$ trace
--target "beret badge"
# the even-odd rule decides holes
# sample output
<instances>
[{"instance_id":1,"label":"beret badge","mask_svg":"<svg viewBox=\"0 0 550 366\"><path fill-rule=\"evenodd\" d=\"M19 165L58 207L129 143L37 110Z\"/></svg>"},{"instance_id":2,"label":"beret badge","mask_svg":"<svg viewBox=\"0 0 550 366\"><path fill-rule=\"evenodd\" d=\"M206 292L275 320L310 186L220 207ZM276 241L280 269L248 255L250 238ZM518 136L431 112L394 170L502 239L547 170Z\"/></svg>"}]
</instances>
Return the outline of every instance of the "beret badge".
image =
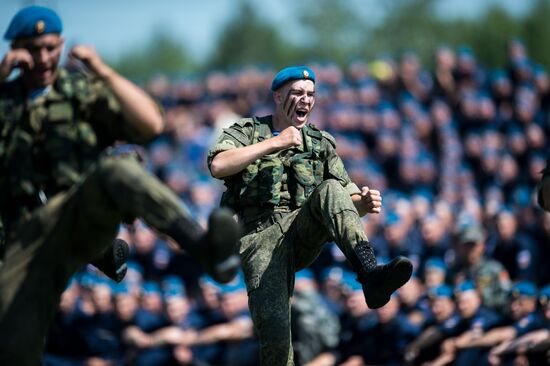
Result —
<instances>
[{"instance_id":1,"label":"beret badge","mask_svg":"<svg viewBox=\"0 0 550 366\"><path fill-rule=\"evenodd\" d=\"M45 22L42 20L40 20L36 23L35 28L35 29L38 34L42 34L45 30Z\"/></svg>"}]
</instances>

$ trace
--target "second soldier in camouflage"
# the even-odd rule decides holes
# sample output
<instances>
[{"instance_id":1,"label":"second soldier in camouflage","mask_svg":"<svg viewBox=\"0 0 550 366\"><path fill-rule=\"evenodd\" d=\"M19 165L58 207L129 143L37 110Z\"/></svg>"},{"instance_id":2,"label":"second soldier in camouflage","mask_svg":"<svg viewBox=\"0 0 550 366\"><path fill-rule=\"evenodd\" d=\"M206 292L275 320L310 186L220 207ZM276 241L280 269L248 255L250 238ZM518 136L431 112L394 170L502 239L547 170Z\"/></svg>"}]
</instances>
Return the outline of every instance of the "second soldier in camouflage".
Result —
<instances>
[{"instance_id":1,"label":"second soldier in camouflage","mask_svg":"<svg viewBox=\"0 0 550 366\"><path fill-rule=\"evenodd\" d=\"M360 189L350 179L336 150L334 137L307 122L315 102L315 76L312 70L303 66L284 68L274 78L272 88L276 109L273 116L245 118L224 131L209 153L208 164L213 176L224 180L227 189L222 198L222 205L231 207L236 211L245 227L246 235L241 239L240 254L249 296L249 306L260 340L262 365L293 365L293 352L291 343L290 302L294 284L294 273L310 264L317 256L326 242L335 241L353 267L363 288L367 304L372 308L379 308L389 301L391 293L408 281L412 272L411 262L404 258L397 258L385 266L377 265L373 251L363 230L360 217L367 213L380 213L381 197L378 191L364 187Z\"/></svg>"}]
</instances>

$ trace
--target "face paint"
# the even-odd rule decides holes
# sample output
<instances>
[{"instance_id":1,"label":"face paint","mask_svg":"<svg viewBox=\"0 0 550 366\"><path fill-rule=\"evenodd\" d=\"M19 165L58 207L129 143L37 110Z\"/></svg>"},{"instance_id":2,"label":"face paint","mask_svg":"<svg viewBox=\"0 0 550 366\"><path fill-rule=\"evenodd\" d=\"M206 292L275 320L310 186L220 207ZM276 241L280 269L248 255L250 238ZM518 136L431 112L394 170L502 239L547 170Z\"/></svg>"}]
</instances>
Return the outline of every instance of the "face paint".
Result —
<instances>
[{"instance_id":1,"label":"face paint","mask_svg":"<svg viewBox=\"0 0 550 366\"><path fill-rule=\"evenodd\" d=\"M303 126L307 121L310 113L314 105L315 100L314 93L314 83L308 80L298 80L288 86L280 104L281 112L286 118L289 124L298 127Z\"/></svg>"},{"instance_id":2,"label":"face paint","mask_svg":"<svg viewBox=\"0 0 550 366\"><path fill-rule=\"evenodd\" d=\"M292 89L289 89L286 95L285 100L283 106L283 110L286 116L289 120L292 120L292 116L295 109L296 104L298 103L299 97L295 95L292 94Z\"/></svg>"}]
</instances>

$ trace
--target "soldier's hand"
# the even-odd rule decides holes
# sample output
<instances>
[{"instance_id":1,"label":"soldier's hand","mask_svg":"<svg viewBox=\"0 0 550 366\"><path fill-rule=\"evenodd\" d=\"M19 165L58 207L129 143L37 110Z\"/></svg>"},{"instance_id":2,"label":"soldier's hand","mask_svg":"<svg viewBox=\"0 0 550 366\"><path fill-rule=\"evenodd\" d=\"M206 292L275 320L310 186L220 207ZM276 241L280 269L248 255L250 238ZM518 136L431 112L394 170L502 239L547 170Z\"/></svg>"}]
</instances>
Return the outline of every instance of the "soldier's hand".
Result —
<instances>
[{"instance_id":1,"label":"soldier's hand","mask_svg":"<svg viewBox=\"0 0 550 366\"><path fill-rule=\"evenodd\" d=\"M300 130L294 126L290 126L281 131L279 135L274 138L276 142L276 146L277 150L283 150L302 145L302 135Z\"/></svg>"},{"instance_id":2,"label":"soldier's hand","mask_svg":"<svg viewBox=\"0 0 550 366\"><path fill-rule=\"evenodd\" d=\"M382 198L379 190L371 189L365 186L361 190L361 199L364 204L367 213L380 213L382 205Z\"/></svg>"},{"instance_id":3,"label":"soldier's hand","mask_svg":"<svg viewBox=\"0 0 550 366\"><path fill-rule=\"evenodd\" d=\"M77 45L72 48L69 53L69 57L73 60L81 61L91 72L102 78L106 77L112 69L107 65L106 65L93 47L85 45Z\"/></svg>"},{"instance_id":4,"label":"soldier's hand","mask_svg":"<svg viewBox=\"0 0 550 366\"><path fill-rule=\"evenodd\" d=\"M20 48L9 50L0 63L0 82L3 82L11 73L14 69L19 68L26 70L31 70L34 66L34 62L32 56L26 49Z\"/></svg>"}]
</instances>

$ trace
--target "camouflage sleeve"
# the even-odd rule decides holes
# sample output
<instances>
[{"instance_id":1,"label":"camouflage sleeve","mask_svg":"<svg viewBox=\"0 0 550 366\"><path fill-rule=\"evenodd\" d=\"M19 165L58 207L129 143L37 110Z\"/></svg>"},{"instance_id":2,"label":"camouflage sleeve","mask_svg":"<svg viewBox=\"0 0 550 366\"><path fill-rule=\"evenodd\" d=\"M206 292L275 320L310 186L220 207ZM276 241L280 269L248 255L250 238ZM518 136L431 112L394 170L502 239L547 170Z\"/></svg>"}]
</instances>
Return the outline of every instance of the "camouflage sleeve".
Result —
<instances>
[{"instance_id":1,"label":"camouflage sleeve","mask_svg":"<svg viewBox=\"0 0 550 366\"><path fill-rule=\"evenodd\" d=\"M207 160L208 167L210 171L212 161L217 154L221 152L235 148L247 146L251 143L253 130L253 120L247 118L239 121L228 128L223 129L222 133L218 138L215 144L210 149L208 153Z\"/></svg>"},{"instance_id":2,"label":"camouflage sleeve","mask_svg":"<svg viewBox=\"0 0 550 366\"><path fill-rule=\"evenodd\" d=\"M324 131L322 133L325 143L325 149L326 157L324 179L335 179L340 182L350 195L356 194L360 194L361 192L357 185L351 181L348 175L343 162L336 152L336 143L334 137Z\"/></svg>"},{"instance_id":3,"label":"camouflage sleeve","mask_svg":"<svg viewBox=\"0 0 550 366\"><path fill-rule=\"evenodd\" d=\"M138 131L126 122L122 114L121 108L119 103L115 96L107 85L97 78L90 79L91 89L90 121L94 127L99 139L104 139L104 141L110 141L123 140L132 143L142 143L146 142Z\"/></svg>"}]
</instances>

